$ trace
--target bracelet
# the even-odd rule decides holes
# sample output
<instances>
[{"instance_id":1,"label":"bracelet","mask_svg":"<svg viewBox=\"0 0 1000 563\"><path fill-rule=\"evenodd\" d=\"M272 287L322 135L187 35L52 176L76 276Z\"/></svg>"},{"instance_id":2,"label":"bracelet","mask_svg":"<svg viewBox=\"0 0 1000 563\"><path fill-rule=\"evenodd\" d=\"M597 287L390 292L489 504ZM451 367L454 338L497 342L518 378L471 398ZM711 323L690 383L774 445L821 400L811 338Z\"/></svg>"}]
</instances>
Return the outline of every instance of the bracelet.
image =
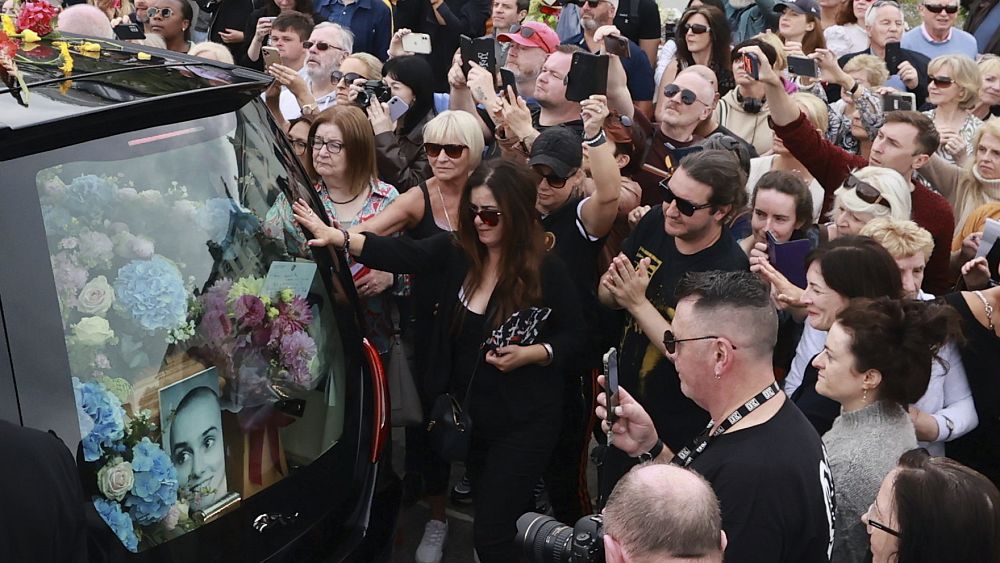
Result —
<instances>
[{"instance_id":1,"label":"bracelet","mask_svg":"<svg viewBox=\"0 0 1000 563\"><path fill-rule=\"evenodd\" d=\"M848 94L853 97L854 96L855 96L858 91L860 87L860 82L856 80L855 79L854 85L848 90Z\"/></svg>"},{"instance_id":2,"label":"bracelet","mask_svg":"<svg viewBox=\"0 0 1000 563\"><path fill-rule=\"evenodd\" d=\"M602 128L594 137L587 139L583 139L583 144L591 148L595 148L605 143L607 139L605 132Z\"/></svg>"},{"instance_id":3,"label":"bracelet","mask_svg":"<svg viewBox=\"0 0 1000 563\"><path fill-rule=\"evenodd\" d=\"M345 254L349 255L350 249L349 250L350 240L350 233L346 229L340 228L340 232L344 235L344 243L343 247Z\"/></svg>"},{"instance_id":4,"label":"bracelet","mask_svg":"<svg viewBox=\"0 0 1000 563\"><path fill-rule=\"evenodd\" d=\"M661 454L665 446L662 440L658 439L654 445L648 452L640 454L637 456L640 463L647 462L654 460Z\"/></svg>"},{"instance_id":5,"label":"bracelet","mask_svg":"<svg viewBox=\"0 0 1000 563\"><path fill-rule=\"evenodd\" d=\"M541 345L544 349L546 353L547 358L543 366L547 366L551 364L554 357L554 353L552 347L549 343L542 343Z\"/></svg>"}]
</instances>

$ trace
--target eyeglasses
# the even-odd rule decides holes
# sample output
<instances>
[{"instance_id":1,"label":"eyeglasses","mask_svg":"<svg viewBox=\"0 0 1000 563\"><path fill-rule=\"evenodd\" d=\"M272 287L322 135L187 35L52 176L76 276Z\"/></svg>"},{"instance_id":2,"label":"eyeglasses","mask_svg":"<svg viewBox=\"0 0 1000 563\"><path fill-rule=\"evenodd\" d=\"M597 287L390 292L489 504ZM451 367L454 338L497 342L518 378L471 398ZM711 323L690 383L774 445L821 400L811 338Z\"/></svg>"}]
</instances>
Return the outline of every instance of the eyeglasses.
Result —
<instances>
[{"instance_id":1,"label":"eyeglasses","mask_svg":"<svg viewBox=\"0 0 1000 563\"><path fill-rule=\"evenodd\" d=\"M460 158L467 147L465 145L455 144L424 143L424 147L427 154L430 158L437 158L443 150L448 157L452 159L456 159Z\"/></svg>"},{"instance_id":2,"label":"eyeglasses","mask_svg":"<svg viewBox=\"0 0 1000 563\"><path fill-rule=\"evenodd\" d=\"M479 207L473 204L469 204L469 209L474 219L477 216L485 225L493 227L498 225L502 214L501 211L495 208L485 207Z\"/></svg>"},{"instance_id":3,"label":"eyeglasses","mask_svg":"<svg viewBox=\"0 0 1000 563\"><path fill-rule=\"evenodd\" d=\"M331 82L334 84L339 84L343 80L349 85L354 83L354 81L360 78L366 78L359 74L351 72L347 73L342 73L340 70L331 72Z\"/></svg>"},{"instance_id":4,"label":"eyeglasses","mask_svg":"<svg viewBox=\"0 0 1000 563\"><path fill-rule=\"evenodd\" d=\"M325 51L329 49L333 49L339 51L346 51L338 46L328 43L324 41L314 41L308 40L301 43L305 49L309 49L314 46L321 52Z\"/></svg>"},{"instance_id":5,"label":"eyeglasses","mask_svg":"<svg viewBox=\"0 0 1000 563\"><path fill-rule=\"evenodd\" d=\"M701 24L691 24L689 23L684 25L685 32L690 32L697 35L703 34L710 31L711 27Z\"/></svg>"},{"instance_id":6,"label":"eyeglasses","mask_svg":"<svg viewBox=\"0 0 1000 563\"><path fill-rule=\"evenodd\" d=\"M956 14L959 9L958 5L925 4L924 4L923 3L923 7L927 10L933 13L938 14L943 11L949 14Z\"/></svg>"},{"instance_id":7,"label":"eyeglasses","mask_svg":"<svg viewBox=\"0 0 1000 563\"><path fill-rule=\"evenodd\" d=\"M947 88L954 84L954 79L950 77L928 75L929 81L939 88Z\"/></svg>"},{"instance_id":8,"label":"eyeglasses","mask_svg":"<svg viewBox=\"0 0 1000 563\"><path fill-rule=\"evenodd\" d=\"M675 203L678 210L684 215L689 217L693 216L696 211L714 206L710 203L700 204L694 204L688 200L675 195L670 188L668 184L668 179L663 179L658 186L664 190L663 200L668 206L672 203Z\"/></svg>"},{"instance_id":9,"label":"eyeglasses","mask_svg":"<svg viewBox=\"0 0 1000 563\"><path fill-rule=\"evenodd\" d=\"M676 347L677 343L683 342L703 340L714 339L720 339L721 337L713 335L704 336L692 338L679 339L675 338L674 333L670 330L666 330L664 334L663 341L666 350L670 355L674 355L676 352ZM732 346L733 350L737 349L736 346Z\"/></svg>"},{"instance_id":10,"label":"eyeglasses","mask_svg":"<svg viewBox=\"0 0 1000 563\"><path fill-rule=\"evenodd\" d=\"M873 513L875 508L874 502L869 508L865 516L865 520L868 526L880 530L896 537L900 537L900 532L889 527L871 518L869 515Z\"/></svg>"},{"instance_id":11,"label":"eyeglasses","mask_svg":"<svg viewBox=\"0 0 1000 563\"><path fill-rule=\"evenodd\" d=\"M843 185L844 188L855 190L855 194L864 202L874 205L881 205L892 210L891 204L882 194L879 190L870 184L857 179L853 174L849 174Z\"/></svg>"},{"instance_id":12,"label":"eyeglasses","mask_svg":"<svg viewBox=\"0 0 1000 563\"><path fill-rule=\"evenodd\" d=\"M532 169L547 182L550 187L558 189L563 188L566 184L569 178L573 176L576 172L576 170L574 170L565 178L555 174L549 175L544 174L539 166L532 166Z\"/></svg>"},{"instance_id":13,"label":"eyeglasses","mask_svg":"<svg viewBox=\"0 0 1000 563\"><path fill-rule=\"evenodd\" d=\"M150 18L159 16L163 19L168 19L174 14L174 10L168 7L164 8L149 7L146 11L148 17Z\"/></svg>"},{"instance_id":14,"label":"eyeglasses","mask_svg":"<svg viewBox=\"0 0 1000 563\"><path fill-rule=\"evenodd\" d=\"M326 141L315 137L310 139L310 145L314 152L319 152L325 146L330 154L338 154L342 151L343 143L339 141L328 140Z\"/></svg>"},{"instance_id":15,"label":"eyeglasses","mask_svg":"<svg viewBox=\"0 0 1000 563\"><path fill-rule=\"evenodd\" d=\"M674 98L679 92L681 95L681 101L684 105L691 106L696 102L700 102L706 105L698 99L696 94L692 91L688 89L683 89L679 86L675 84L668 84L664 89L663 93L666 98Z\"/></svg>"},{"instance_id":16,"label":"eyeglasses","mask_svg":"<svg viewBox=\"0 0 1000 563\"><path fill-rule=\"evenodd\" d=\"M516 33L527 39L537 36L537 40L541 43L543 48L546 52L550 52L554 49L542 35L537 33L534 29L514 24L508 33ZM590 7L595 7L598 5L596 4Z\"/></svg>"},{"instance_id":17,"label":"eyeglasses","mask_svg":"<svg viewBox=\"0 0 1000 563\"><path fill-rule=\"evenodd\" d=\"M309 146L309 144L306 140L296 139L290 139L290 142L295 153L296 154L301 156L301 155L305 154L306 150Z\"/></svg>"}]
</instances>

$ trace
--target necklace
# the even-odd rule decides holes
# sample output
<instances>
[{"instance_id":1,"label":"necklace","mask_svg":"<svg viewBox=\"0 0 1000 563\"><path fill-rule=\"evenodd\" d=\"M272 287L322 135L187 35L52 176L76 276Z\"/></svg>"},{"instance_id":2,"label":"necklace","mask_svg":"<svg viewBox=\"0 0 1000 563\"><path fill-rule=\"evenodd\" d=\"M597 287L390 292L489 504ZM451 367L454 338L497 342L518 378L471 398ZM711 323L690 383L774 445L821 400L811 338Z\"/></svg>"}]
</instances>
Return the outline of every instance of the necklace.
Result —
<instances>
[{"instance_id":1,"label":"necklace","mask_svg":"<svg viewBox=\"0 0 1000 563\"><path fill-rule=\"evenodd\" d=\"M990 331L994 331L995 327L992 319L992 315L994 310L993 306L992 306L981 291L977 290L972 292L982 301L984 306L984 310L988 324L988 328Z\"/></svg>"},{"instance_id":2,"label":"necklace","mask_svg":"<svg viewBox=\"0 0 1000 563\"><path fill-rule=\"evenodd\" d=\"M359 192L349 199L345 201L336 201L331 196L330 201L333 203L339 205L345 205L353 202L358 199L358 197L366 190L362 189ZM329 194L329 189L328 192Z\"/></svg>"},{"instance_id":3,"label":"necklace","mask_svg":"<svg viewBox=\"0 0 1000 563\"><path fill-rule=\"evenodd\" d=\"M452 223L447 209L447 205L443 196L443 192L438 184L437 189L442 206L449 229L452 233L455 230Z\"/></svg>"}]
</instances>

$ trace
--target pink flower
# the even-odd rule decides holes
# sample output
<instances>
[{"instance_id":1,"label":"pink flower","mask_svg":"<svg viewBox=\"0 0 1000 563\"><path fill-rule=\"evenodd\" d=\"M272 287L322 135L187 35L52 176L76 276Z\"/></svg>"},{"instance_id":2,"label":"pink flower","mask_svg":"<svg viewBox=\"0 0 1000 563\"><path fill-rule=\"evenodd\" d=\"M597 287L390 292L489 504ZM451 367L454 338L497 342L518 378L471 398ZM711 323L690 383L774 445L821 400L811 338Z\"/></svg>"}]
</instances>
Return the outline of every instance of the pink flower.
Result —
<instances>
[{"instance_id":1,"label":"pink flower","mask_svg":"<svg viewBox=\"0 0 1000 563\"><path fill-rule=\"evenodd\" d=\"M22 3L17 15L16 26L17 33L29 28L40 36L46 35L52 32L53 28L52 21L60 10L47 2L43 0L38 0L33 2L28 2Z\"/></svg>"},{"instance_id":2,"label":"pink flower","mask_svg":"<svg viewBox=\"0 0 1000 563\"><path fill-rule=\"evenodd\" d=\"M307 387L311 382L311 375L309 371L309 365L316 355L316 343L306 332L300 331L283 336L280 343L280 355L282 364L287 368L291 382L302 387Z\"/></svg>"},{"instance_id":3,"label":"pink flower","mask_svg":"<svg viewBox=\"0 0 1000 563\"><path fill-rule=\"evenodd\" d=\"M296 297L288 302L278 302L277 307L280 314L271 322L271 337L272 341L278 341L285 335L305 330L308 325L312 322L312 314L306 301L300 297Z\"/></svg>"},{"instance_id":4,"label":"pink flower","mask_svg":"<svg viewBox=\"0 0 1000 563\"><path fill-rule=\"evenodd\" d=\"M245 294L239 297L234 304L234 314L238 323L243 327L252 328L259 327L264 321L266 314L265 307L261 299L254 295Z\"/></svg>"}]
</instances>

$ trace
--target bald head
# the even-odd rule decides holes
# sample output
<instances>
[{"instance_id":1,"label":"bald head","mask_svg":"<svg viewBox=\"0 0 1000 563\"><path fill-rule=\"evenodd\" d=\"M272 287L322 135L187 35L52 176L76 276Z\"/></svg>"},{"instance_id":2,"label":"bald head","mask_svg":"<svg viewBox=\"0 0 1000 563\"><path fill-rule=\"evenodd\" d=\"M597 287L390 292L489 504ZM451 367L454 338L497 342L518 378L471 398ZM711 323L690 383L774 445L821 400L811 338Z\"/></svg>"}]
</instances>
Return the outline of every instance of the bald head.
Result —
<instances>
[{"instance_id":1,"label":"bald head","mask_svg":"<svg viewBox=\"0 0 1000 563\"><path fill-rule=\"evenodd\" d=\"M717 92L718 80L714 71L709 67L705 65L695 64L687 67L680 72L679 75L690 74L695 74L703 78L707 81L714 92Z\"/></svg>"},{"instance_id":2,"label":"bald head","mask_svg":"<svg viewBox=\"0 0 1000 563\"><path fill-rule=\"evenodd\" d=\"M604 512L604 530L632 560L652 557L712 562L721 561L725 542L721 527L721 515L718 501L708 482L697 473L671 465L661 464L643 464L633 469L620 480L611 494Z\"/></svg>"},{"instance_id":3,"label":"bald head","mask_svg":"<svg viewBox=\"0 0 1000 563\"><path fill-rule=\"evenodd\" d=\"M70 33L105 39L114 39L114 33L107 17L100 9L89 4L75 4L60 12L58 19L58 31L65 33Z\"/></svg>"}]
</instances>

